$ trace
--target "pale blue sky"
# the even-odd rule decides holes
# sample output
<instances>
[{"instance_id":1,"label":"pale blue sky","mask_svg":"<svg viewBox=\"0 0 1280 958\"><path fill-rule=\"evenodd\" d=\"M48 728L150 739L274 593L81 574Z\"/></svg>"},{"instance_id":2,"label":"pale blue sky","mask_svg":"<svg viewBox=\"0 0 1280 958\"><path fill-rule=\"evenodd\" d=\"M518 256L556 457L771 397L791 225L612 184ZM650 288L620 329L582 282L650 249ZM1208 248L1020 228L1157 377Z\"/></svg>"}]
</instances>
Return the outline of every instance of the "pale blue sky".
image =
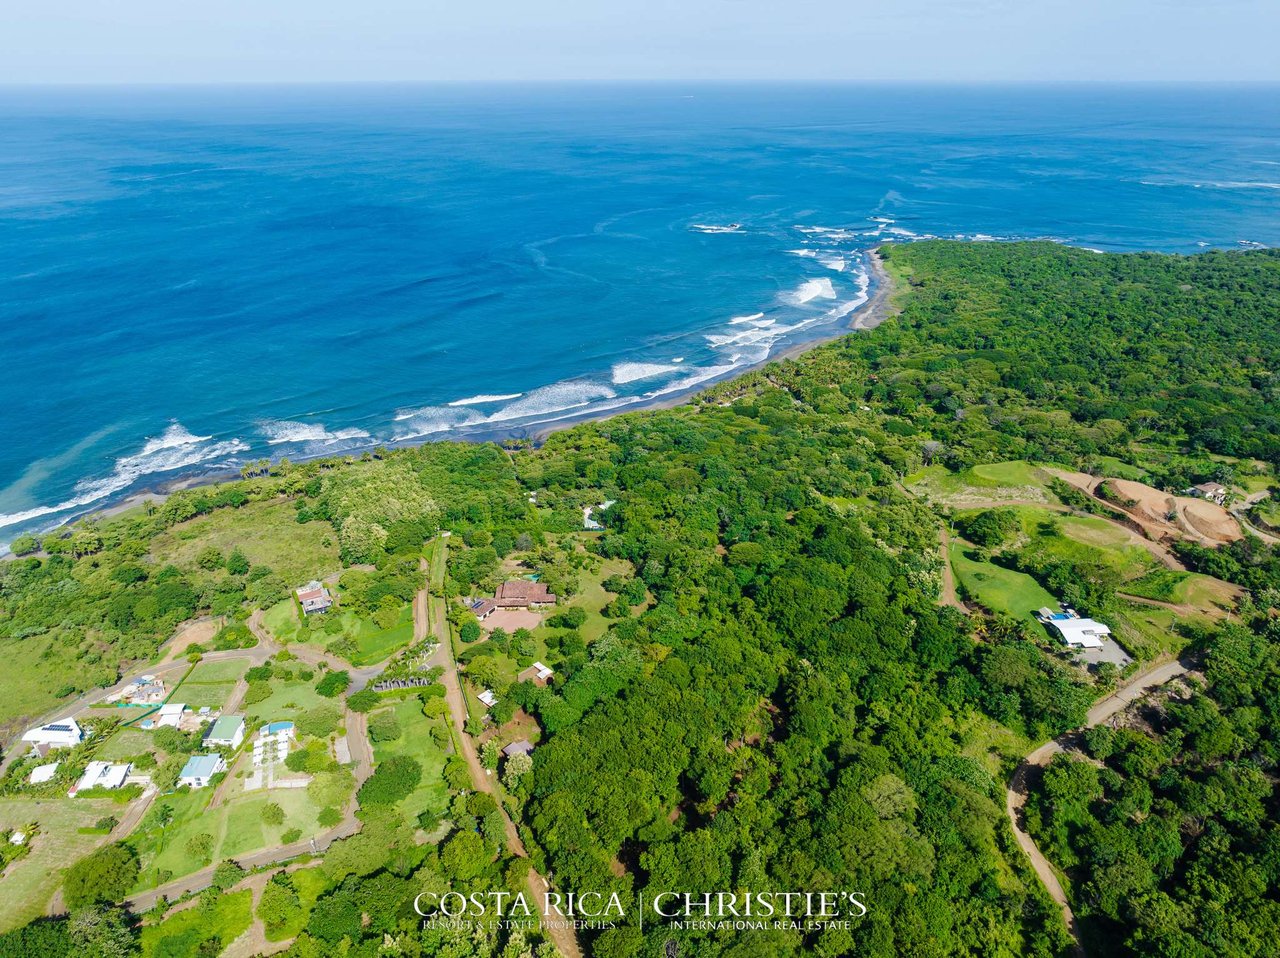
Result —
<instances>
[{"instance_id":1,"label":"pale blue sky","mask_svg":"<svg viewBox=\"0 0 1280 958\"><path fill-rule=\"evenodd\" d=\"M911 81L1280 80L1280 3L1275 0L462 0L218 0L209 4L184 0L10 0L0 23L0 82L188 82L632 79L824 79Z\"/></svg>"}]
</instances>

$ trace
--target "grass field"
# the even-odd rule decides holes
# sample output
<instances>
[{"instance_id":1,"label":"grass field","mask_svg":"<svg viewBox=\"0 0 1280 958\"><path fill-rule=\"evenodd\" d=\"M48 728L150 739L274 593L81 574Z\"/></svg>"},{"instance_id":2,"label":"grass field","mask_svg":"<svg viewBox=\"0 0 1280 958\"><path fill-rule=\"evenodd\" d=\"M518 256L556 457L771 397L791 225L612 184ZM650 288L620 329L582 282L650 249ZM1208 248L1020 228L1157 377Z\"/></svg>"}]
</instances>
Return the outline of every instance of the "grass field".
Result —
<instances>
[{"instance_id":1,"label":"grass field","mask_svg":"<svg viewBox=\"0 0 1280 958\"><path fill-rule=\"evenodd\" d=\"M278 844L283 833L293 828L301 829L303 837L317 834L322 830L316 820L319 810L309 798L306 789L272 789L245 793L237 780L227 801L212 810L207 807L214 793L213 788L174 793L156 799L156 806L167 803L174 811L172 822L164 829L154 826L135 831L128 840L138 851L143 868L139 890L159 885L157 871L166 871L176 878L198 870L210 862L193 858L187 846L194 836L204 833L212 837L211 861L215 862ZM285 811L285 822L280 825L268 825L262 821L262 808L273 801Z\"/></svg>"},{"instance_id":2,"label":"grass field","mask_svg":"<svg viewBox=\"0 0 1280 958\"><path fill-rule=\"evenodd\" d=\"M1146 482L1150 475L1145 469L1125 462L1114 457L1106 456L1100 456L1095 459L1104 476L1113 477L1142 482Z\"/></svg>"},{"instance_id":3,"label":"grass field","mask_svg":"<svg viewBox=\"0 0 1280 958\"><path fill-rule=\"evenodd\" d=\"M1098 562L1112 567L1122 580L1138 579L1161 566L1146 549L1133 543L1127 530L1101 518L1073 516L1033 507L1016 507L1025 535L1036 545L1065 560L1077 563ZM1058 536L1049 530L1057 530Z\"/></svg>"},{"instance_id":4,"label":"grass field","mask_svg":"<svg viewBox=\"0 0 1280 958\"><path fill-rule=\"evenodd\" d=\"M77 829L89 827L105 815L120 816L122 807L107 800L34 799L0 798L0 830L4 831L36 822L40 832L33 838L30 854L10 866L0 883L0 931L5 931L23 924L43 914L50 899L61 883L61 871L106 841L106 835L82 835Z\"/></svg>"},{"instance_id":5,"label":"grass field","mask_svg":"<svg viewBox=\"0 0 1280 958\"><path fill-rule=\"evenodd\" d=\"M242 676L250 665L250 660L246 658L231 658L226 660L206 661L198 663L188 676L184 684L199 683L234 682Z\"/></svg>"},{"instance_id":6,"label":"grass field","mask_svg":"<svg viewBox=\"0 0 1280 958\"><path fill-rule=\"evenodd\" d=\"M152 734L133 728L120 728L95 752L94 759L116 761L131 758L144 752L157 752Z\"/></svg>"},{"instance_id":7,"label":"grass field","mask_svg":"<svg viewBox=\"0 0 1280 958\"><path fill-rule=\"evenodd\" d=\"M394 755L408 755L421 763L423 770L422 781L417 789L398 804L406 818L416 818L422 811L429 810L441 815L448 809L449 795L443 779L443 769L447 755L435 743L430 735L433 725L444 727L444 717L429 719L423 715L421 702L416 698L409 698L392 705L402 730L402 736L394 741L374 743L375 762L381 762Z\"/></svg>"},{"instance_id":8,"label":"grass field","mask_svg":"<svg viewBox=\"0 0 1280 958\"><path fill-rule=\"evenodd\" d=\"M942 466L929 466L905 477L904 484L918 495L963 507L967 503L978 504L987 502L1014 501L1027 501L1057 503L1059 499L1048 489L1052 477L1036 464L1019 460L979 465L954 474Z\"/></svg>"},{"instance_id":9,"label":"grass field","mask_svg":"<svg viewBox=\"0 0 1280 958\"><path fill-rule=\"evenodd\" d=\"M5 663L4 695L0 697L0 738L6 739L31 724L26 720L55 709L60 699L54 694L67 684L86 689L109 685L115 680L114 663L90 663L78 657L59 653L56 648L46 657L51 644L46 637L37 635L20 639L0 638L0 657Z\"/></svg>"},{"instance_id":10,"label":"grass field","mask_svg":"<svg viewBox=\"0 0 1280 958\"><path fill-rule=\"evenodd\" d=\"M335 617L341 628L333 633L317 628L306 633L306 640L309 644L322 646L337 639L346 638L355 645L357 652L351 659L353 665L362 666L382 661L411 642L413 635L412 606L406 603L396 625L383 631L370 619L349 611L329 612L326 617ZM305 641L293 600L287 600L272 607L264 613L264 623L270 632L283 643Z\"/></svg>"},{"instance_id":11,"label":"grass field","mask_svg":"<svg viewBox=\"0 0 1280 958\"><path fill-rule=\"evenodd\" d=\"M1117 638L1134 659L1151 660L1164 653L1177 654L1187 645L1187 640L1175 631L1176 624L1181 621L1203 621L1196 618L1189 619L1167 609L1119 600L1120 620Z\"/></svg>"},{"instance_id":12,"label":"grass field","mask_svg":"<svg viewBox=\"0 0 1280 958\"><path fill-rule=\"evenodd\" d=\"M969 558L963 545L955 542L951 548L951 562L958 582L974 600L986 608L1018 617L1034 617L1034 612L1042 607L1055 607L1058 601L1030 576L987 562L979 562Z\"/></svg>"},{"instance_id":13,"label":"grass field","mask_svg":"<svg viewBox=\"0 0 1280 958\"><path fill-rule=\"evenodd\" d=\"M276 679L271 681L272 693L268 698L244 707L247 722L251 725L255 722L295 719L298 715L322 703L334 701L318 695L315 689L316 679L305 681L298 679L283 681Z\"/></svg>"},{"instance_id":14,"label":"grass field","mask_svg":"<svg viewBox=\"0 0 1280 958\"><path fill-rule=\"evenodd\" d=\"M217 897L213 906L207 909L197 906L172 914L159 924L143 926L140 937L143 958L196 958L200 955L210 953L200 948L203 942L216 937L224 949L252 924L252 890L245 889Z\"/></svg>"},{"instance_id":15,"label":"grass field","mask_svg":"<svg viewBox=\"0 0 1280 958\"><path fill-rule=\"evenodd\" d=\"M288 582L301 584L332 572L340 567L336 539L331 526L324 522L297 523L295 507L287 501L249 503L240 509L222 509L178 525L156 537L150 550L158 563L170 562L182 568L193 568L200 552L211 545L226 555L237 547L247 556L252 564L269 566Z\"/></svg>"}]
</instances>

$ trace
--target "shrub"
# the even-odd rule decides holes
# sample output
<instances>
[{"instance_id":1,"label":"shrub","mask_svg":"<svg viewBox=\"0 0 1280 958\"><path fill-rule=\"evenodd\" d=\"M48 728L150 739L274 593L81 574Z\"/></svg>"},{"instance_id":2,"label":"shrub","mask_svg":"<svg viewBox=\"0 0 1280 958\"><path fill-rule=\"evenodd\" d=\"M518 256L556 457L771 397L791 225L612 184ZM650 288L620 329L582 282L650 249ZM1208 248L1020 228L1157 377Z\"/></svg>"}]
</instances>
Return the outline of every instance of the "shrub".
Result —
<instances>
[{"instance_id":1,"label":"shrub","mask_svg":"<svg viewBox=\"0 0 1280 958\"><path fill-rule=\"evenodd\" d=\"M387 759L379 765L373 774L360 788L358 797L361 804L392 804L406 797L413 792L422 779L422 769L420 763L408 756L398 755Z\"/></svg>"},{"instance_id":2,"label":"shrub","mask_svg":"<svg viewBox=\"0 0 1280 958\"><path fill-rule=\"evenodd\" d=\"M373 742L393 741L401 737L402 732L401 727L394 712L389 710L375 714L369 721L369 735Z\"/></svg>"},{"instance_id":3,"label":"shrub","mask_svg":"<svg viewBox=\"0 0 1280 958\"><path fill-rule=\"evenodd\" d=\"M316 692L324 697L333 698L342 694L350 684L350 674L345 671L330 671L316 684Z\"/></svg>"},{"instance_id":4,"label":"shrub","mask_svg":"<svg viewBox=\"0 0 1280 958\"><path fill-rule=\"evenodd\" d=\"M347 706L352 712L367 713L377 706L380 701L380 697L377 692L367 688L350 696L347 701Z\"/></svg>"},{"instance_id":5,"label":"shrub","mask_svg":"<svg viewBox=\"0 0 1280 958\"><path fill-rule=\"evenodd\" d=\"M98 902L119 902L130 892L138 879L140 868L136 852L130 847L120 843L114 843L98 850L73 865L67 871L63 882L65 902L70 908L75 909Z\"/></svg>"}]
</instances>

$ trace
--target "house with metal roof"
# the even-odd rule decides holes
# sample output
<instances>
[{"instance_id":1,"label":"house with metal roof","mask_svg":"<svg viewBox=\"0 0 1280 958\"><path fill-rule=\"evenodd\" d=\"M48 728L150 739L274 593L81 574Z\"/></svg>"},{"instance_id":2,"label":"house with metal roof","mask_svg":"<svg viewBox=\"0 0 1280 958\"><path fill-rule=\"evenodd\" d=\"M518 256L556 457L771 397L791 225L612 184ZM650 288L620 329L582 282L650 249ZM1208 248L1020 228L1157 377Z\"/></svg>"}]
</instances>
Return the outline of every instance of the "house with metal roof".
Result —
<instances>
[{"instance_id":1,"label":"house with metal roof","mask_svg":"<svg viewBox=\"0 0 1280 958\"><path fill-rule=\"evenodd\" d=\"M226 770L226 762L220 755L214 754L191 756L181 771L179 778L179 784L194 788L202 788L207 786L214 775Z\"/></svg>"},{"instance_id":2,"label":"house with metal roof","mask_svg":"<svg viewBox=\"0 0 1280 958\"><path fill-rule=\"evenodd\" d=\"M120 788L125 782L131 769L131 764L127 763L119 764L114 764L104 761L91 761L87 766L82 776L75 786L71 789L70 794L74 795L81 791L92 788L115 789Z\"/></svg>"},{"instance_id":3,"label":"house with metal roof","mask_svg":"<svg viewBox=\"0 0 1280 958\"><path fill-rule=\"evenodd\" d=\"M243 716L227 715L219 718L214 722L203 741L208 746L219 746L235 749L243 742L245 734L245 721Z\"/></svg>"},{"instance_id":4,"label":"house with metal roof","mask_svg":"<svg viewBox=\"0 0 1280 958\"><path fill-rule=\"evenodd\" d=\"M73 718L68 718L34 728L24 734L22 740L35 746L43 745L52 748L73 747L83 741L85 734Z\"/></svg>"}]
</instances>

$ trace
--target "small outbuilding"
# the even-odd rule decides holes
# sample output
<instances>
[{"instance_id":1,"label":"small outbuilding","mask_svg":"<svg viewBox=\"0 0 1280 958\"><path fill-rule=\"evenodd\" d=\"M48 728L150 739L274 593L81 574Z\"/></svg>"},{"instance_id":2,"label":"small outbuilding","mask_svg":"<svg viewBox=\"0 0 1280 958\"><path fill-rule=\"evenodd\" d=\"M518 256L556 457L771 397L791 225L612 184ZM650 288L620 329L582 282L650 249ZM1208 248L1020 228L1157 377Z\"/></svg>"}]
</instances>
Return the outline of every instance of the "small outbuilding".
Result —
<instances>
[{"instance_id":1,"label":"small outbuilding","mask_svg":"<svg viewBox=\"0 0 1280 958\"><path fill-rule=\"evenodd\" d=\"M534 746L526 739L523 739L513 742L502 748L502 754L509 758L518 754L529 754L534 750Z\"/></svg>"}]
</instances>

